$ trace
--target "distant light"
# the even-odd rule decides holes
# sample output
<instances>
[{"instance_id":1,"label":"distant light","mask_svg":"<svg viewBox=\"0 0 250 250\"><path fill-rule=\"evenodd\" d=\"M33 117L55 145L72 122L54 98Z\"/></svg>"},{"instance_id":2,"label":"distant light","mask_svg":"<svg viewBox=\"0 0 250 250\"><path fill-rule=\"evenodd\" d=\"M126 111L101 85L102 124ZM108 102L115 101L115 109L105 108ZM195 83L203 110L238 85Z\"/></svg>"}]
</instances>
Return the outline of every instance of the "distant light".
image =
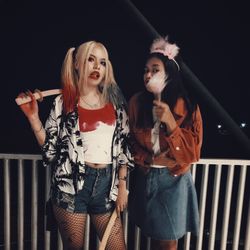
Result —
<instances>
[{"instance_id":1,"label":"distant light","mask_svg":"<svg viewBox=\"0 0 250 250\"><path fill-rule=\"evenodd\" d=\"M244 128L248 125L244 122L242 122L240 125L241 128Z\"/></svg>"},{"instance_id":2,"label":"distant light","mask_svg":"<svg viewBox=\"0 0 250 250\"><path fill-rule=\"evenodd\" d=\"M224 135L228 135L229 133L227 129L225 128L223 124L219 124L215 125L217 126L218 133L224 136Z\"/></svg>"}]
</instances>

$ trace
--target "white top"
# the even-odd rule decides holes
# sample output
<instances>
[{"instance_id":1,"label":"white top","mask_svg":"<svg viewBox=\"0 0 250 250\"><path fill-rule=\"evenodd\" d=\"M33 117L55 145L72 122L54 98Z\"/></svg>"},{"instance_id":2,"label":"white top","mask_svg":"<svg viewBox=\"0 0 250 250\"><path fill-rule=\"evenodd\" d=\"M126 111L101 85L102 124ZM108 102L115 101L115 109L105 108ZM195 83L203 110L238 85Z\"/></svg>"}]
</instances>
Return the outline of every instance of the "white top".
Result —
<instances>
[{"instance_id":1,"label":"white top","mask_svg":"<svg viewBox=\"0 0 250 250\"><path fill-rule=\"evenodd\" d=\"M154 126L151 131L151 136L152 148L155 156L161 152L160 149L159 133L160 131L160 122L161 121L157 120L155 113L155 108L154 106L152 111L153 113ZM166 168L166 166L160 165L150 165L150 167L155 168Z\"/></svg>"},{"instance_id":2,"label":"white top","mask_svg":"<svg viewBox=\"0 0 250 250\"><path fill-rule=\"evenodd\" d=\"M99 122L99 123L95 130L86 132L81 132L81 136L83 144L84 153L85 159L85 161L93 163L104 164L108 164L112 163L111 150L112 140L115 128L115 126L113 125L108 125L102 122Z\"/></svg>"},{"instance_id":3,"label":"white top","mask_svg":"<svg viewBox=\"0 0 250 250\"><path fill-rule=\"evenodd\" d=\"M151 136L152 148L155 156L156 155L160 153L160 145L159 138L160 126L160 122L156 117L155 112L155 108L154 106L152 111L153 113L154 126L151 131Z\"/></svg>"}]
</instances>

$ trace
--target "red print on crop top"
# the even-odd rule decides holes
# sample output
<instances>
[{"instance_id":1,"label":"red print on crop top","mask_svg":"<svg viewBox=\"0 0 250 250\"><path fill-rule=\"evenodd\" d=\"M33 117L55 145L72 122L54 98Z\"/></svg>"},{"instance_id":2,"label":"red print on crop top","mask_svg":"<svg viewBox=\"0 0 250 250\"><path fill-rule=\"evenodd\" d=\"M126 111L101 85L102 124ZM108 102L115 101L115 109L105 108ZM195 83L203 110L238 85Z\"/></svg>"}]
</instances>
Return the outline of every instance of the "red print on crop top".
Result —
<instances>
[{"instance_id":1,"label":"red print on crop top","mask_svg":"<svg viewBox=\"0 0 250 250\"><path fill-rule=\"evenodd\" d=\"M110 102L103 107L104 108L93 110L82 108L79 104L78 108L79 116L79 121L80 131L82 132L86 132L96 130L96 129L100 122L102 122L110 126L114 125L116 120L115 111L113 106Z\"/></svg>"}]
</instances>

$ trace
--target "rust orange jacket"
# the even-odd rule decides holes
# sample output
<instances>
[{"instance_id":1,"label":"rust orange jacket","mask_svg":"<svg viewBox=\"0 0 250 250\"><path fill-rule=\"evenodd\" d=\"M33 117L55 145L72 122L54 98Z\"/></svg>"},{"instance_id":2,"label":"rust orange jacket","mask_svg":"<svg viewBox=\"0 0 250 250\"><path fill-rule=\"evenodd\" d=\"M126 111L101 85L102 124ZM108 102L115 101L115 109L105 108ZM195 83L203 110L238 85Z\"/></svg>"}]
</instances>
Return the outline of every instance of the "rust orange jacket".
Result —
<instances>
[{"instance_id":1,"label":"rust orange jacket","mask_svg":"<svg viewBox=\"0 0 250 250\"><path fill-rule=\"evenodd\" d=\"M160 146L161 152L166 152L166 156L160 165L163 165L169 168L173 174L179 175L184 173L189 170L191 163L197 162L200 158L203 130L202 123L202 119L199 107L195 111L192 116L193 120L193 126L183 127L182 124L187 114L187 110L183 99L179 98L174 109L174 115L176 119L177 126L171 134L166 134L166 130L160 129ZM129 101L129 114L131 134L131 145L134 156L134 159L137 164L143 167L145 164L145 160L152 156L153 154L151 139L151 128L137 128L135 127L138 112L137 108L136 101L140 93L136 93Z\"/></svg>"}]
</instances>

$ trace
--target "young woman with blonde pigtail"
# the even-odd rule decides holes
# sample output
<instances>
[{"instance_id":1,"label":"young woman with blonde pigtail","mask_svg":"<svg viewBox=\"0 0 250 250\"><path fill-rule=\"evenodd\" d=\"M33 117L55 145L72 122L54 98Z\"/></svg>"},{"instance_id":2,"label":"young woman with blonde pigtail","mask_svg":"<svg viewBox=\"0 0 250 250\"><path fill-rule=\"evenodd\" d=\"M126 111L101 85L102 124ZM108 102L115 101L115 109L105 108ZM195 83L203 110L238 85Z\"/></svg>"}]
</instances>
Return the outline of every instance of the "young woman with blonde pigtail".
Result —
<instances>
[{"instance_id":1,"label":"young woman with blonde pigtail","mask_svg":"<svg viewBox=\"0 0 250 250\"><path fill-rule=\"evenodd\" d=\"M102 239L105 230L111 216L112 211L116 209L118 215L107 242L107 249L126 250L121 220L119 215L127 206L128 195L126 183L129 168L133 168L133 164L127 142L129 135L128 119L125 100L114 78L112 66L108 57L108 52L102 43L91 41L82 44L77 48L70 48L66 54L62 69L62 94L55 98L52 109L44 127L39 117L38 103L31 92L22 93L17 97L22 98L29 96L32 101L19 106L28 119L40 146L42 150L44 166L50 166L52 171L52 179L50 195L50 199L55 217L63 240L64 249L83 249L84 239L85 234L84 229L88 213L100 239Z\"/></svg>"}]
</instances>

